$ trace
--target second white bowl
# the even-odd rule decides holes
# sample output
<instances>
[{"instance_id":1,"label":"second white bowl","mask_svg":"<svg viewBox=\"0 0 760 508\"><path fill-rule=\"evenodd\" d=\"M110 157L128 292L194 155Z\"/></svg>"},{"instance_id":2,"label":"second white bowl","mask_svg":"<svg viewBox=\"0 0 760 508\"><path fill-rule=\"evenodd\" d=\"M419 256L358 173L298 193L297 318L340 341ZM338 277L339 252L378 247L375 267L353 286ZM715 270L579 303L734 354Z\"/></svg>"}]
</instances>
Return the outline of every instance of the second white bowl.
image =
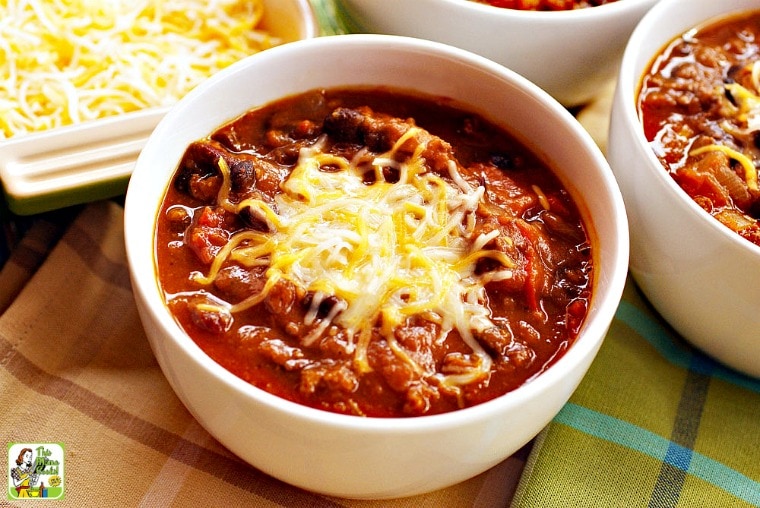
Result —
<instances>
[{"instance_id":1,"label":"second white bowl","mask_svg":"<svg viewBox=\"0 0 760 508\"><path fill-rule=\"evenodd\" d=\"M658 160L646 138L637 112L636 99L642 76L657 53L674 38L709 19L739 11L760 8L757 0L663 0L643 18L631 37L623 59L613 102L607 152L610 163L623 191L631 224L631 271L636 281L653 305L680 334L699 348L725 364L749 375L760 377L760 311L760 248L722 225L699 206L683 191Z\"/></svg>"},{"instance_id":2,"label":"second white bowl","mask_svg":"<svg viewBox=\"0 0 760 508\"><path fill-rule=\"evenodd\" d=\"M502 8L466 0L335 0L342 4L347 14L360 29L371 32L417 37L445 43L471 51L491 59L521 74L537 84L566 106L582 105L594 98L608 81L614 78L627 40L642 15L658 0L621 0L595 7L564 11L538 12Z\"/></svg>"}]
</instances>

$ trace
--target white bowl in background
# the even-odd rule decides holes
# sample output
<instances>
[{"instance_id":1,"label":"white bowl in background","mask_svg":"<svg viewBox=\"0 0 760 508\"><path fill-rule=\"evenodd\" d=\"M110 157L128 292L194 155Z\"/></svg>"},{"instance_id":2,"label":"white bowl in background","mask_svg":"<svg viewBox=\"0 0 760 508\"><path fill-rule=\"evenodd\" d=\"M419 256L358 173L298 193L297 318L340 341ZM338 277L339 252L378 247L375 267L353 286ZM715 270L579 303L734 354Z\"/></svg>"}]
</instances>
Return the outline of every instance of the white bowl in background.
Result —
<instances>
[{"instance_id":1,"label":"white bowl in background","mask_svg":"<svg viewBox=\"0 0 760 508\"><path fill-rule=\"evenodd\" d=\"M515 71L537 84L566 106L577 106L588 102L595 97L609 80L614 79L627 39L642 16L658 0L621 0L595 7L564 11L537 12L502 8L466 0L336 0L359 30L371 32L417 37L450 44L482 55Z\"/></svg>"},{"instance_id":2,"label":"white bowl in background","mask_svg":"<svg viewBox=\"0 0 760 508\"><path fill-rule=\"evenodd\" d=\"M464 481L501 462L534 437L559 411L583 377L601 345L620 300L627 272L628 238L626 218L620 193L603 155L583 128L561 105L529 81L484 58L459 49L419 39L376 35L342 35L292 43L255 55L223 71L192 91L165 116L149 139L136 164L128 190L125 209L125 240L135 299L146 332L159 363L175 392L204 428L230 450L260 470L292 485L329 495L353 498L392 498L423 493ZM382 85L454 98L508 129L549 164L573 195L589 227L594 247L595 279L589 315L577 340L560 360L531 382L490 402L442 415L386 419L340 415L305 407L266 393L231 374L211 359L181 330L167 309L156 280L154 234L158 211L169 182L188 144L205 136L253 107L311 89L366 85Z\"/></svg>"},{"instance_id":3,"label":"white bowl in background","mask_svg":"<svg viewBox=\"0 0 760 508\"><path fill-rule=\"evenodd\" d=\"M760 377L760 248L722 225L696 204L664 169L646 139L637 112L636 101L642 77L654 57L667 43L688 30L712 18L734 12L760 9L757 0L662 0L642 20L631 36L623 58L612 107L607 150L608 159L623 192L630 221L631 243L630 271L641 289L657 310L681 335L700 349L725 364L749 375Z\"/></svg>"}]
</instances>

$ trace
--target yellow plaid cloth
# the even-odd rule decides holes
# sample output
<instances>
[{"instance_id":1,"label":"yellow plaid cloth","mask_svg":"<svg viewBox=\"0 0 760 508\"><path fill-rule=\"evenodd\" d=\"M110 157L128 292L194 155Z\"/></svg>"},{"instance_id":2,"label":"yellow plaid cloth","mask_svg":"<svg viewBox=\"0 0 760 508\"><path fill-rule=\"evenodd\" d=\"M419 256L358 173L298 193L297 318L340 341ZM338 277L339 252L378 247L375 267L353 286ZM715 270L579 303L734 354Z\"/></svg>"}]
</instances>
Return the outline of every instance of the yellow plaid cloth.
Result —
<instances>
[{"instance_id":1,"label":"yellow plaid cloth","mask_svg":"<svg viewBox=\"0 0 760 508\"><path fill-rule=\"evenodd\" d=\"M550 506L600 507L642 506L657 507L738 507L760 506L760 380L750 379L717 364L689 346L668 327L641 296L634 284L629 283L609 334L589 372L569 402L536 440L513 505L521 507Z\"/></svg>"}]
</instances>

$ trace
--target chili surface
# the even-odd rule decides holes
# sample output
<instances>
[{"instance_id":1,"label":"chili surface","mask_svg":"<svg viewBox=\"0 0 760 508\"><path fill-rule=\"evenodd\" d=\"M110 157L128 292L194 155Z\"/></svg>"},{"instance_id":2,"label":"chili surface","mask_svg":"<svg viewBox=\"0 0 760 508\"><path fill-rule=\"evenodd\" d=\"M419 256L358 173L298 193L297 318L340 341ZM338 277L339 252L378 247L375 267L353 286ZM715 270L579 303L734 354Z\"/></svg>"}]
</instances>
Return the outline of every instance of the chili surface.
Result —
<instances>
[{"instance_id":1,"label":"chili surface","mask_svg":"<svg viewBox=\"0 0 760 508\"><path fill-rule=\"evenodd\" d=\"M435 414L479 404L521 386L557 360L575 340L588 311L592 286L592 249L583 221L570 195L548 167L504 130L444 99L418 96L388 89L314 90L255 109L189 146L168 189L157 223L156 249L158 275L169 308L182 327L204 352L237 376L273 394L318 409L361 416L394 417Z\"/></svg>"},{"instance_id":2,"label":"chili surface","mask_svg":"<svg viewBox=\"0 0 760 508\"><path fill-rule=\"evenodd\" d=\"M723 224L751 242L760 245L760 194L756 167L760 151L760 10L726 18L694 28L674 40L661 51L643 77L638 98L638 109L646 137L658 158L672 177L695 202Z\"/></svg>"}]
</instances>

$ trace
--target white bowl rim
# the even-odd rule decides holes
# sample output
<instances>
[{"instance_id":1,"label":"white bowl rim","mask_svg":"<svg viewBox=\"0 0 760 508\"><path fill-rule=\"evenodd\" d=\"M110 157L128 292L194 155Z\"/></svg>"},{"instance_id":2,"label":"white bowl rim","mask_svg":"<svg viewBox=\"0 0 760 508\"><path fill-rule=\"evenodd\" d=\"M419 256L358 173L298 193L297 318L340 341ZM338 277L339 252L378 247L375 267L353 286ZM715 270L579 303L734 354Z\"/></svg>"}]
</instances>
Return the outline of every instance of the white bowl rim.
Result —
<instances>
[{"instance_id":1,"label":"white bowl rim","mask_svg":"<svg viewBox=\"0 0 760 508\"><path fill-rule=\"evenodd\" d=\"M622 104L621 113L626 124L633 127L635 134L635 143L646 155L650 168L656 175L657 180L667 187L679 204L685 206L713 232L736 248L750 252L754 256L760 256L760 246L742 237L722 224L701 207L678 184L661 164L645 137L642 124L638 116L636 104L639 93L642 75L634 75L634 70L638 59L642 57L640 48L645 47L644 42L652 38L652 25L664 14L668 13L678 1L662 0L644 15L630 37L622 58L615 93ZM742 8L719 12L698 24L717 20L743 11L760 10L760 4L754 9ZM663 43L663 47L696 25L690 25L682 30L674 29L674 33ZM649 55L650 61L657 55ZM684 6L689 4L685 1Z\"/></svg>"},{"instance_id":2,"label":"white bowl rim","mask_svg":"<svg viewBox=\"0 0 760 508\"><path fill-rule=\"evenodd\" d=\"M541 11L514 9L495 6L470 0L435 0L442 4L446 4L453 8L459 8L463 10L471 10L492 16L507 18L516 18L523 21L538 20L554 20L566 22L568 18L573 19L601 18L611 16L615 16L622 12L638 9L641 4L655 3L659 0L619 0L597 6L576 9L552 11ZM407 1L417 1L415 0L403 0Z\"/></svg>"},{"instance_id":3,"label":"white bowl rim","mask_svg":"<svg viewBox=\"0 0 760 508\"><path fill-rule=\"evenodd\" d=\"M133 277L133 290L140 293L148 304L148 309L169 335L167 339L176 342L196 364L212 374L230 389L287 413L294 418L346 429L360 429L364 432L382 434L424 433L434 429L454 428L470 422L482 421L498 415L511 406L517 406L552 386L559 385L562 378L577 367L601 345L618 306L627 277L628 255L628 227L622 197L610 170L600 174L616 207L615 222L617 238L610 239L611 247L615 248L613 270L605 276L608 288L606 300L595 299L596 311L592 318L584 323L583 331L589 338L580 337L547 369L515 390L478 405L441 414L400 418L360 417L335 413L313 408L273 395L237 377L208 356L177 324L166 309L154 276L149 279ZM169 124L184 108L217 82L236 73L252 59L275 59L285 52L296 51L303 46L325 47L334 44L364 46L370 46L380 51L392 44L405 49L430 52L482 68L508 79L515 87L541 98L556 120L565 124L572 123L582 149L603 168L609 167L601 151L591 137L568 111L546 92L519 74L474 53L441 43L404 36L369 34L350 34L320 37L288 43L251 56L226 68L199 85L176 104L160 122L142 152L147 153L154 149L152 140L170 129ZM130 249L130 236L141 229L131 224L129 209L140 206L140 198L127 191L125 206L125 235L129 265L131 270L133 254ZM141 155L135 169L140 166Z\"/></svg>"}]
</instances>

